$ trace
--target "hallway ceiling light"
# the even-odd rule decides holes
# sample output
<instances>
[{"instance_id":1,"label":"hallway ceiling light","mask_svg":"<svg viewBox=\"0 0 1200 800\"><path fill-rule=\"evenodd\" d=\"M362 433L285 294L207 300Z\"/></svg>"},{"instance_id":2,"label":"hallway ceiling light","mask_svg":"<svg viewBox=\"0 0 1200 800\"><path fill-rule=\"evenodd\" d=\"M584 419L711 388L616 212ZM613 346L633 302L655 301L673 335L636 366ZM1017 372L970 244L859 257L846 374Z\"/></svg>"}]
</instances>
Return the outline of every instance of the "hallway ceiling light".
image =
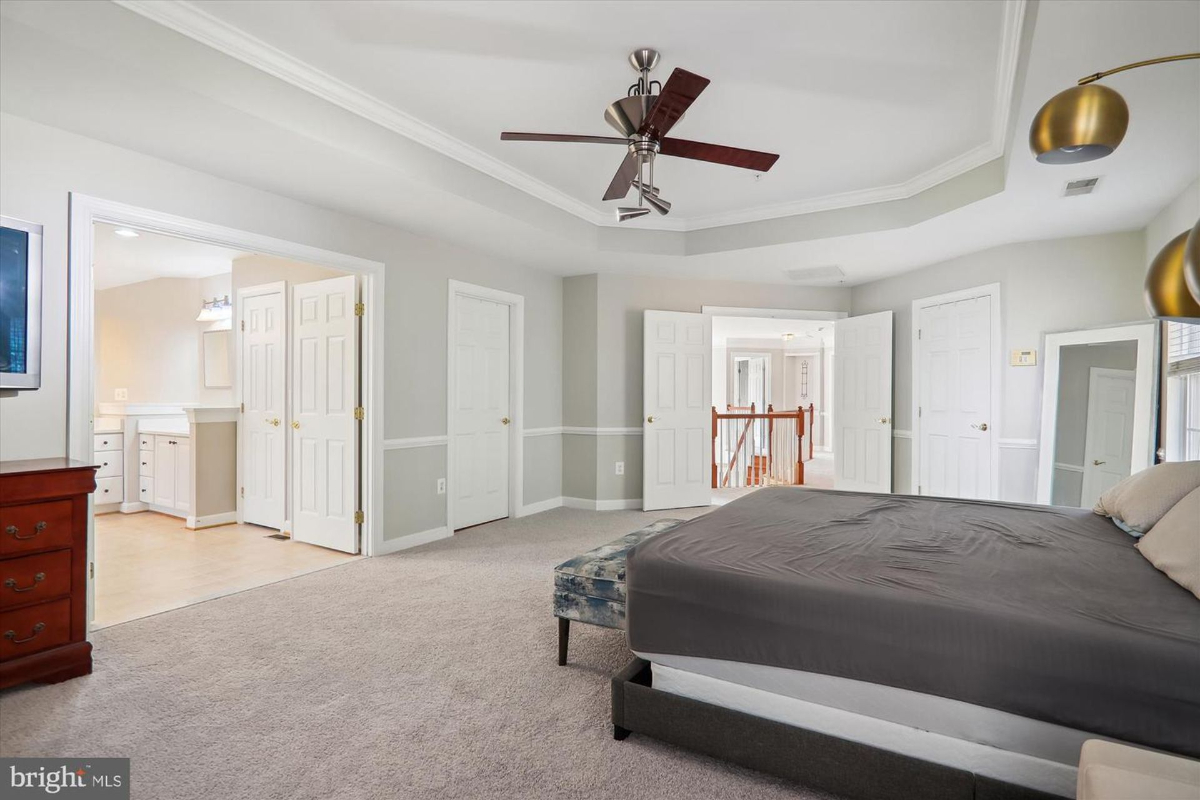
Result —
<instances>
[{"instance_id":1,"label":"hallway ceiling light","mask_svg":"<svg viewBox=\"0 0 1200 800\"><path fill-rule=\"evenodd\" d=\"M197 322L213 322L231 319L232 313L232 309L228 294L224 297L219 299L214 297L213 301L203 301L202 308L196 319Z\"/></svg>"},{"instance_id":2,"label":"hallway ceiling light","mask_svg":"<svg viewBox=\"0 0 1200 800\"><path fill-rule=\"evenodd\" d=\"M114 235L124 238L136 238L140 236L139 232L126 228L118 228L113 231Z\"/></svg>"},{"instance_id":3,"label":"hallway ceiling light","mask_svg":"<svg viewBox=\"0 0 1200 800\"><path fill-rule=\"evenodd\" d=\"M1094 84L1099 80L1115 73L1150 65L1200 58L1200 53L1189 53L1146 60L1125 65L1080 79L1077 86L1057 94L1043 105L1034 117L1029 134L1030 146L1038 162L1048 164L1077 164L1105 157L1113 152L1123 140L1129 123L1129 109L1123 97L1113 89Z\"/></svg>"}]
</instances>

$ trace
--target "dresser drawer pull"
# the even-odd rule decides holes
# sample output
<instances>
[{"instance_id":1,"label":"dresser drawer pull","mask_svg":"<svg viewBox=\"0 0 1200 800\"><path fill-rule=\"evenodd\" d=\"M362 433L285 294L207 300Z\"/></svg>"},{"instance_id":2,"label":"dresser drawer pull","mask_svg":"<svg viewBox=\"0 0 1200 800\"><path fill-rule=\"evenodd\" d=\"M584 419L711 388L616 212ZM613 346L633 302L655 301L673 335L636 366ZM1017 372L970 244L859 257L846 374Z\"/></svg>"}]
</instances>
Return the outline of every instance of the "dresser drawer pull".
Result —
<instances>
[{"instance_id":1,"label":"dresser drawer pull","mask_svg":"<svg viewBox=\"0 0 1200 800\"><path fill-rule=\"evenodd\" d=\"M31 635L27 637L18 639L15 630L9 630L5 632L3 636L15 644L21 644L26 643L34 639L44 630L46 626L44 622L38 622L33 626Z\"/></svg>"},{"instance_id":2,"label":"dresser drawer pull","mask_svg":"<svg viewBox=\"0 0 1200 800\"><path fill-rule=\"evenodd\" d=\"M3 585L15 592L26 592L34 590L37 584L44 580L46 576L44 572L38 572L33 579L33 584L27 587L21 588L16 586L16 579L11 577L5 580Z\"/></svg>"},{"instance_id":3,"label":"dresser drawer pull","mask_svg":"<svg viewBox=\"0 0 1200 800\"><path fill-rule=\"evenodd\" d=\"M14 538L20 540L27 540L32 539L39 535L47 527L47 523L43 521L35 524L34 528L34 532L30 535L25 536L19 535L19 528L15 525L10 525L4 530Z\"/></svg>"}]
</instances>

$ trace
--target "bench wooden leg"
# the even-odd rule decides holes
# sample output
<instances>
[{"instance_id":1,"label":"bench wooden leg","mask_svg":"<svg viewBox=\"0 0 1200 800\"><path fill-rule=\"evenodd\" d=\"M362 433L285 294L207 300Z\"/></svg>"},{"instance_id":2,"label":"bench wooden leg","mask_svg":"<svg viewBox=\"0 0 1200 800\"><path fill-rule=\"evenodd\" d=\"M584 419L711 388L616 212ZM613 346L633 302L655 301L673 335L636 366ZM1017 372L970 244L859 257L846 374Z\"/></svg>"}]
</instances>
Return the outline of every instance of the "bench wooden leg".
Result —
<instances>
[{"instance_id":1,"label":"bench wooden leg","mask_svg":"<svg viewBox=\"0 0 1200 800\"><path fill-rule=\"evenodd\" d=\"M569 637L570 621L567 619L558 617L558 665L562 666L567 663L567 657Z\"/></svg>"}]
</instances>

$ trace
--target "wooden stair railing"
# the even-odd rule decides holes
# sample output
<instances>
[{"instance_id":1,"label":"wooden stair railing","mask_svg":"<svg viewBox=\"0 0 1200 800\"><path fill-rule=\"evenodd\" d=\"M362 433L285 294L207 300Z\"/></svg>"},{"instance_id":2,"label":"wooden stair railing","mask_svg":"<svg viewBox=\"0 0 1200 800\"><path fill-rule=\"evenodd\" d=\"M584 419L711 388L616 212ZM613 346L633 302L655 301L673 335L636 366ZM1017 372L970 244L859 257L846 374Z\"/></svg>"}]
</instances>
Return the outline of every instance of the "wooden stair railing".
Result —
<instances>
[{"instance_id":1,"label":"wooden stair railing","mask_svg":"<svg viewBox=\"0 0 1200 800\"><path fill-rule=\"evenodd\" d=\"M765 413L758 413L753 405L746 410L728 406L728 413L719 413L716 407L712 406L712 451L711 460L713 488L728 488L734 475L738 475L739 458L744 462L746 485L765 485L773 481L802 485L804 481L805 436L808 436L808 460L812 459L812 422L815 407L811 403L807 411L809 427L805 427L806 408L801 407L789 412L776 412L770 404ZM791 444L792 429L788 428L780 442L784 457L790 466L776 463L776 421L794 425L795 439ZM752 436L756 446L748 448L747 439ZM756 424L762 425L757 436L752 435ZM765 445L766 453L752 452ZM724 441L724 446L718 456L718 443ZM735 435L737 439L736 445L728 449ZM765 433L765 443L760 443L759 436Z\"/></svg>"}]
</instances>

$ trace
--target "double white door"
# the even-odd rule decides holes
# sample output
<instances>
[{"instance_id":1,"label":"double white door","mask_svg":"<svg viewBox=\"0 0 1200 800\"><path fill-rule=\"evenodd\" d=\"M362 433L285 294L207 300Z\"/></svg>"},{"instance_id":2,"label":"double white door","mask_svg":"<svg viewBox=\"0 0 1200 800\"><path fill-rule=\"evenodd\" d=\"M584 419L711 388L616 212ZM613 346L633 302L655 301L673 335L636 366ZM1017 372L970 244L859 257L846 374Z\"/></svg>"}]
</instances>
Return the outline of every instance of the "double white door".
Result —
<instances>
[{"instance_id":1,"label":"double white door","mask_svg":"<svg viewBox=\"0 0 1200 800\"><path fill-rule=\"evenodd\" d=\"M451 490L453 494L452 525L459 529L507 517L511 514L509 481L511 412L510 405L510 308L509 304L460 294L454 294L454 394L451 405L453 440L449 444L453 449Z\"/></svg>"},{"instance_id":2,"label":"double white door","mask_svg":"<svg viewBox=\"0 0 1200 800\"><path fill-rule=\"evenodd\" d=\"M282 283L245 290L239 300L242 331L242 394L241 437L243 521L283 529L289 509L292 539L347 552L359 552L359 458L360 446L359 358L360 318L356 313L358 290L354 275L296 285L290 291ZM290 409L286 389L291 386Z\"/></svg>"},{"instance_id":3,"label":"double white door","mask_svg":"<svg viewBox=\"0 0 1200 800\"><path fill-rule=\"evenodd\" d=\"M985 295L920 308L918 313L917 370L918 493L937 496L988 499L993 497L993 439L995 435L992 404L992 299Z\"/></svg>"}]
</instances>

